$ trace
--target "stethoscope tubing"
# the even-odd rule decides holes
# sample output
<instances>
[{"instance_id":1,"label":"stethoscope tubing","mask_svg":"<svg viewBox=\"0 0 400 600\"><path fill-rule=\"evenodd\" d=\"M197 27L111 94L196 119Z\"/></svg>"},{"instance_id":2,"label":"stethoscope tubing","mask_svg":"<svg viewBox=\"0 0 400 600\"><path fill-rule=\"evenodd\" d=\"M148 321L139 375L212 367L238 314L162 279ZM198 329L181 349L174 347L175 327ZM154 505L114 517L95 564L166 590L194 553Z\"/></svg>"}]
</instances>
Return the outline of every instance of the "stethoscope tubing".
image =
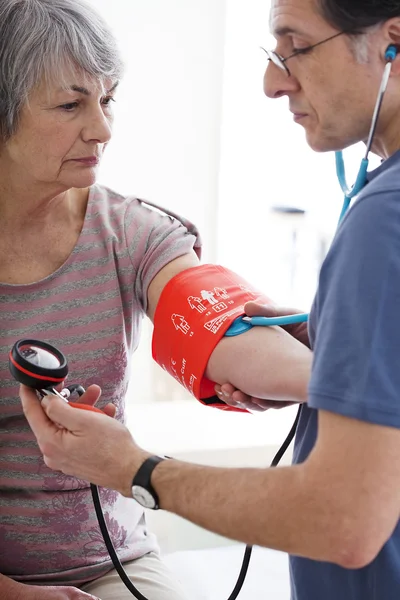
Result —
<instances>
[{"instance_id":1,"label":"stethoscope tubing","mask_svg":"<svg viewBox=\"0 0 400 600\"><path fill-rule=\"evenodd\" d=\"M253 326L277 326L288 325L307 322L309 315L308 313L301 313L299 314L287 315L275 317L244 317L243 320Z\"/></svg>"}]
</instances>

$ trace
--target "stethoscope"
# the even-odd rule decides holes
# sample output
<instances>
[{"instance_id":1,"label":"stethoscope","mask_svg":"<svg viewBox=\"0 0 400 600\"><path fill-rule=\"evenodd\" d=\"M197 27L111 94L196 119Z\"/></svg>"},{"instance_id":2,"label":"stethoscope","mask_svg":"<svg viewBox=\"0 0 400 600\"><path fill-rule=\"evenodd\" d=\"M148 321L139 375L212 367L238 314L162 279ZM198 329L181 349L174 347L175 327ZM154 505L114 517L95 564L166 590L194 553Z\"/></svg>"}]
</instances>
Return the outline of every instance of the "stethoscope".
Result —
<instances>
[{"instance_id":1,"label":"stethoscope","mask_svg":"<svg viewBox=\"0 0 400 600\"><path fill-rule=\"evenodd\" d=\"M386 63L374 111L367 143L365 155L361 162L355 183L352 187L348 186L346 179L344 160L342 151L335 152L336 168L336 172L339 183L344 194L344 199L342 208L339 219L340 224L350 205L352 199L360 193L367 183L367 175L369 164L369 156L377 125L384 96L388 83L391 71L392 64L398 53L398 49L394 45L390 45L387 49L385 55ZM225 334L229 337L233 337L242 333L254 326L283 326L287 325L307 322L309 317L309 313L299 313L301 314L287 315L276 317L238 317Z\"/></svg>"},{"instance_id":2,"label":"stethoscope","mask_svg":"<svg viewBox=\"0 0 400 600\"><path fill-rule=\"evenodd\" d=\"M71 384L60 391L56 389L65 379L68 374L68 363L62 352L53 346L38 340L26 339L17 341L9 353L9 365L10 371L15 380L36 390L40 398L50 394L57 395L73 407L103 413L100 409L70 400L76 395L80 397L85 391L81 385ZM373 116L365 155L362 160L355 184L351 188L347 185L342 151L336 153L336 169L339 182L344 195L343 207L339 219L339 224L347 211L352 200L366 186L369 156L384 96L389 79L392 63L398 52L396 46L389 46L385 54L386 64ZM131 582L118 557L109 534L102 510L97 485L90 484L91 491L96 514L106 547L115 568L127 588L137 600L148 600ZM281 326L307 322L309 315L307 313L274 317L238 317L224 335L232 337L240 334L255 326ZM227 600L236 600L242 588L247 573L253 546L246 546L242 566L235 587ZM271 467L276 467L294 437L300 416L300 407L290 432L271 463Z\"/></svg>"}]
</instances>

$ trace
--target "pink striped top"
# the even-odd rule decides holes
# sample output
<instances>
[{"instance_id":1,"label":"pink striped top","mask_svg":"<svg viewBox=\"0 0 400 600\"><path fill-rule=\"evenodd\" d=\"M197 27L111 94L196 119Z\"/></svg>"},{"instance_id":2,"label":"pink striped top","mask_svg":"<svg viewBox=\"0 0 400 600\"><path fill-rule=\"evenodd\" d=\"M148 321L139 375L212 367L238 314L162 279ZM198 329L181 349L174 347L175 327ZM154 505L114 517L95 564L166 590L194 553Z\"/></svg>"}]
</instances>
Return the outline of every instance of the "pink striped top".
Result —
<instances>
[{"instance_id":1,"label":"pink striped top","mask_svg":"<svg viewBox=\"0 0 400 600\"><path fill-rule=\"evenodd\" d=\"M79 383L86 387L93 383L99 384L103 392L99 407L111 401L116 405L118 418L124 421L124 408L131 356L139 341L141 322L146 309L148 285L160 269L172 260L201 245L195 227L182 219L160 213L136 199L123 197L100 185L91 187L84 225L76 246L66 262L50 276L33 284L21 285L0 284L0 573L26 583L79 585L102 575L112 567L97 523L88 483L51 471L45 466L35 439L22 413L17 384L12 380L8 368L8 351L18 339L30 337L46 341L60 348L69 359L69 383ZM101 489L100 494L111 536L122 561L133 559L157 548L155 537L147 532L142 509L132 500L126 499L113 491Z\"/></svg>"}]
</instances>

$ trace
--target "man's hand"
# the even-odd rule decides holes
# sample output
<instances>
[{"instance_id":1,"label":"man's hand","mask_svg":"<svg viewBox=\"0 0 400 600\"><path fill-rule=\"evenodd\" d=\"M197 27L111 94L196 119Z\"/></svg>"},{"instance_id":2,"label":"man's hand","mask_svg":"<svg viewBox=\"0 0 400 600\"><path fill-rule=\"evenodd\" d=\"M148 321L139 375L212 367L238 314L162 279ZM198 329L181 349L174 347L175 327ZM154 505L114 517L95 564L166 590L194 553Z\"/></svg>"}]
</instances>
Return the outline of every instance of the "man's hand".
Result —
<instances>
[{"instance_id":1,"label":"man's hand","mask_svg":"<svg viewBox=\"0 0 400 600\"><path fill-rule=\"evenodd\" d=\"M248 395L233 386L229 382L224 384L215 386L216 394L227 404L233 407L246 409L255 412L262 412L271 408L276 409L280 409L295 404L292 402L286 402L256 398ZM291 308L285 308L262 304L258 302L251 301L246 304L244 308L247 316L275 317L294 314L301 314L303 311ZM307 347L310 347L308 332L307 323L299 323L281 327Z\"/></svg>"},{"instance_id":2,"label":"man's hand","mask_svg":"<svg viewBox=\"0 0 400 600\"><path fill-rule=\"evenodd\" d=\"M216 385L214 389L219 398L228 405L236 408L247 409L248 411L259 412L263 412L269 409L280 409L295 404L295 402L289 402L263 399L250 396L242 392L227 382L226 384L220 385Z\"/></svg>"},{"instance_id":3,"label":"man's hand","mask_svg":"<svg viewBox=\"0 0 400 600\"><path fill-rule=\"evenodd\" d=\"M276 317L295 314L302 314L304 311L292 308L278 307L271 305L267 305L252 301L245 304L244 309L247 316ZM281 327L299 341L310 348L310 342L309 340L307 323L303 323L305 322L283 326Z\"/></svg>"},{"instance_id":4,"label":"man's hand","mask_svg":"<svg viewBox=\"0 0 400 600\"><path fill-rule=\"evenodd\" d=\"M73 408L56 395L47 396L40 402L33 390L25 386L20 386L20 394L24 412L44 456L45 463L48 467L104 487L115 489L127 496L131 496L130 484L134 475L140 466L149 455L137 446L127 428L107 415ZM94 404L99 398L101 391L98 386L91 385L79 401ZM104 411L110 414L114 411L109 405Z\"/></svg>"}]
</instances>

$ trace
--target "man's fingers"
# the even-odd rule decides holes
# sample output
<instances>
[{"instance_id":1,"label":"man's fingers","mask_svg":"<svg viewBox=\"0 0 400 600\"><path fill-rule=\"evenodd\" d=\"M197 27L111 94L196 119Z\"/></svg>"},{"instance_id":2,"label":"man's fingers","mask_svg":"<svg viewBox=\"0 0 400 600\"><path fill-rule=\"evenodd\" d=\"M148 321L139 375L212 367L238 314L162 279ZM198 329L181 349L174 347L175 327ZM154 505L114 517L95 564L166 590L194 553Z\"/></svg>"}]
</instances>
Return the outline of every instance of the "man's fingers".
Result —
<instances>
[{"instance_id":1,"label":"man's fingers","mask_svg":"<svg viewBox=\"0 0 400 600\"><path fill-rule=\"evenodd\" d=\"M94 385L89 386L86 391L76 402L81 403L79 404L84 404L93 406L97 402L101 395L101 389L98 385L92 384Z\"/></svg>"},{"instance_id":2,"label":"man's fingers","mask_svg":"<svg viewBox=\"0 0 400 600\"><path fill-rule=\"evenodd\" d=\"M215 386L216 393L223 392L221 393L227 396L231 396L232 394L236 389L232 384L228 383L224 383L224 384Z\"/></svg>"},{"instance_id":3,"label":"man's fingers","mask_svg":"<svg viewBox=\"0 0 400 600\"><path fill-rule=\"evenodd\" d=\"M116 414L116 409L115 405L111 404L108 404L103 408L102 409L104 413L108 416L112 418L114 418Z\"/></svg>"},{"instance_id":4,"label":"man's fingers","mask_svg":"<svg viewBox=\"0 0 400 600\"><path fill-rule=\"evenodd\" d=\"M259 405L260 409L264 411L270 409L280 409L297 404L294 402L279 401L269 400L264 400L254 399L254 404Z\"/></svg>"},{"instance_id":5,"label":"man's fingers","mask_svg":"<svg viewBox=\"0 0 400 600\"><path fill-rule=\"evenodd\" d=\"M298 314L303 312L299 310L291 307L277 307L272 304L264 304L260 302L256 301L249 301L244 305L244 309L247 316L257 316L274 317L287 315Z\"/></svg>"},{"instance_id":6,"label":"man's fingers","mask_svg":"<svg viewBox=\"0 0 400 600\"><path fill-rule=\"evenodd\" d=\"M240 407L237 405L232 403L232 394L235 392L236 388L230 384L226 383L222 385L216 385L214 389L216 393L221 400L227 404L231 406Z\"/></svg>"},{"instance_id":7,"label":"man's fingers","mask_svg":"<svg viewBox=\"0 0 400 600\"><path fill-rule=\"evenodd\" d=\"M259 302L254 301L250 301L245 304L244 308L246 315L251 317L254 316L260 316L275 317L278 313L276 308L272 305L266 305Z\"/></svg>"},{"instance_id":8,"label":"man's fingers","mask_svg":"<svg viewBox=\"0 0 400 600\"><path fill-rule=\"evenodd\" d=\"M71 431L77 430L87 422L88 415L81 414L87 412L68 406L68 403L55 395L46 395L40 403L35 391L21 384L20 389L20 395L24 412L33 432L37 438L43 438L47 431L56 429L58 430L60 426ZM80 399L80 402L90 405L94 405L100 396L101 392L100 387L92 384ZM115 417L115 408L108 404L106 412L107 416Z\"/></svg>"},{"instance_id":9,"label":"man's fingers","mask_svg":"<svg viewBox=\"0 0 400 600\"><path fill-rule=\"evenodd\" d=\"M239 408L243 408L249 410L259 412L266 410L258 404L253 397L245 394L239 390L235 390L231 397L230 404Z\"/></svg>"},{"instance_id":10,"label":"man's fingers","mask_svg":"<svg viewBox=\"0 0 400 600\"><path fill-rule=\"evenodd\" d=\"M88 415L95 416L95 413L90 413L85 410L81 410L68 405L69 404L57 396L53 395L43 397L42 406L48 418L54 423L69 431L73 432L81 429L87 420Z\"/></svg>"},{"instance_id":11,"label":"man's fingers","mask_svg":"<svg viewBox=\"0 0 400 600\"><path fill-rule=\"evenodd\" d=\"M52 429L56 426L48 418L42 408L40 401L37 396L35 391L27 386L21 385L20 388L20 396L24 413L35 436L38 437L48 429Z\"/></svg>"}]
</instances>

